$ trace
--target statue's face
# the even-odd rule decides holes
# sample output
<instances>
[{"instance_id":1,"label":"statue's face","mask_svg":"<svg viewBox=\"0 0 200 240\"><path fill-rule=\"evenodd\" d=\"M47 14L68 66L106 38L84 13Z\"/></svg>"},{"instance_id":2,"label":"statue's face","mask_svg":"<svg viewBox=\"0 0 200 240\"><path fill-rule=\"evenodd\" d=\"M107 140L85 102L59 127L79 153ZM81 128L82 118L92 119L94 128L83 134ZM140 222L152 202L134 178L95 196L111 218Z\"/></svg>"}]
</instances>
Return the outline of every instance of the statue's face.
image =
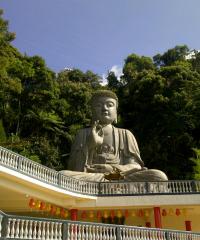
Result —
<instances>
[{"instance_id":1,"label":"statue's face","mask_svg":"<svg viewBox=\"0 0 200 240\"><path fill-rule=\"evenodd\" d=\"M109 97L105 97L101 96L103 97L98 97L93 105L93 112L95 120L100 120L98 121L102 124L108 124L112 123L116 120L117 116L117 101L114 99Z\"/></svg>"}]
</instances>

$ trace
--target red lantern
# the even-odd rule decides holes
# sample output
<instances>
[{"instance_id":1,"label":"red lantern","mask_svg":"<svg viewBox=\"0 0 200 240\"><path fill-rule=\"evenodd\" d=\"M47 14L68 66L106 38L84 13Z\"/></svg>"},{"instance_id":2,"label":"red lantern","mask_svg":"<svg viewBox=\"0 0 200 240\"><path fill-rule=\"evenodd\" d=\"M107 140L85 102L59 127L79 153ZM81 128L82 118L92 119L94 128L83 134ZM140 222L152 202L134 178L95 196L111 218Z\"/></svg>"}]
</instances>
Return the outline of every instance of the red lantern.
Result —
<instances>
[{"instance_id":1,"label":"red lantern","mask_svg":"<svg viewBox=\"0 0 200 240\"><path fill-rule=\"evenodd\" d=\"M32 197L29 201L29 206L30 208L34 208L36 204L34 199Z\"/></svg>"},{"instance_id":2,"label":"red lantern","mask_svg":"<svg viewBox=\"0 0 200 240\"><path fill-rule=\"evenodd\" d=\"M163 209L162 212L162 216L167 216L167 212L166 209Z\"/></svg>"},{"instance_id":3,"label":"red lantern","mask_svg":"<svg viewBox=\"0 0 200 240\"><path fill-rule=\"evenodd\" d=\"M111 219L114 219L115 215L115 213L113 209L112 211L111 209L110 214Z\"/></svg>"},{"instance_id":4,"label":"red lantern","mask_svg":"<svg viewBox=\"0 0 200 240\"><path fill-rule=\"evenodd\" d=\"M60 216L63 217L64 217L65 211L62 207L60 210Z\"/></svg>"},{"instance_id":5,"label":"red lantern","mask_svg":"<svg viewBox=\"0 0 200 240\"><path fill-rule=\"evenodd\" d=\"M138 213L139 218L140 217L143 217L144 215L143 210L141 208Z\"/></svg>"},{"instance_id":6,"label":"red lantern","mask_svg":"<svg viewBox=\"0 0 200 240\"><path fill-rule=\"evenodd\" d=\"M56 212L56 207L53 205L51 205L51 209L50 212L53 216Z\"/></svg>"},{"instance_id":7,"label":"red lantern","mask_svg":"<svg viewBox=\"0 0 200 240\"><path fill-rule=\"evenodd\" d=\"M41 202L40 205L40 210L45 210L46 204L43 202Z\"/></svg>"},{"instance_id":8,"label":"red lantern","mask_svg":"<svg viewBox=\"0 0 200 240\"><path fill-rule=\"evenodd\" d=\"M176 209L176 212L175 212L178 217L181 213L180 210L180 209Z\"/></svg>"},{"instance_id":9,"label":"red lantern","mask_svg":"<svg viewBox=\"0 0 200 240\"><path fill-rule=\"evenodd\" d=\"M129 215L129 211L127 210L125 210L124 214L127 219Z\"/></svg>"},{"instance_id":10,"label":"red lantern","mask_svg":"<svg viewBox=\"0 0 200 240\"><path fill-rule=\"evenodd\" d=\"M82 219L85 219L87 216L86 211L82 211L81 216Z\"/></svg>"},{"instance_id":11,"label":"red lantern","mask_svg":"<svg viewBox=\"0 0 200 240\"><path fill-rule=\"evenodd\" d=\"M102 216L101 211L97 211L97 219L100 219Z\"/></svg>"}]
</instances>

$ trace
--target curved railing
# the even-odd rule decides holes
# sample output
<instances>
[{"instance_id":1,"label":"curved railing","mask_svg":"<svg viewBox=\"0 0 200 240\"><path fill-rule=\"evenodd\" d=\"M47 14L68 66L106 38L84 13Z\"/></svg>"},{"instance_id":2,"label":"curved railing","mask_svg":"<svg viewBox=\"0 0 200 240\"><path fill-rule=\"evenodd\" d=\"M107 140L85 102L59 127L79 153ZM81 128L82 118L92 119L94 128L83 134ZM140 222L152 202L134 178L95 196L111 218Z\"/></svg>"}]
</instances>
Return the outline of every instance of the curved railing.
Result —
<instances>
[{"instance_id":1,"label":"curved railing","mask_svg":"<svg viewBox=\"0 0 200 240\"><path fill-rule=\"evenodd\" d=\"M87 182L83 181L70 177L64 175L56 171L38 163L31 160L14 152L4 148L0 146L0 165L4 166L33 178L52 185L63 188L69 191L84 194L93 195L97 195L99 191L99 184L95 182Z\"/></svg>"},{"instance_id":2,"label":"curved railing","mask_svg":"<svg viewBox=\"0 0 200 240\"><path fill-rule=\"evenodd\" d=\"M7 215L0 211L0 239L26 239L61 240L98 240L126 240L130 239L145 240L149 239L158 240L200 240L200 233L162 229L148 228L130 226L126 226L106 224L97 223L79 222L75 222L63 220L26 217L19 216Z\"/></svg>"},{"instance_id":3,"label":"curved railing","mask_svg":"<svg viewBox=\"0 0 200 240\"><path fill-rule=\"evenodd\" d=\"M175 194L195 194L200 193L200 181L184 180L178 181L180 180L173 180L175 181L171 181L149 182L144 182L146 181L140 182L110 182L108 183L104 182L100 183L99 195L109 196L118 195L147 195L160 194L164 195Z\"/></svg>"},{"instance_id":4,"label":"curved railing","mask_svg":"<svg viewBox=\"0 0 200 240\"><path fill-rule=\"evenodd\" d=\"M25 157L11 151L0 146L0 165L26 175L33 178L41 181L72 192L88 195L101 196L126 195L137 195L160 194L193 194L200 193L200 181L194 181L190 180L180 181L177 180L173 181L147 182L122 182L118 181L112 182L88 182L69 177L47 167L33 161Z\"/></svg>"}]
</instances>

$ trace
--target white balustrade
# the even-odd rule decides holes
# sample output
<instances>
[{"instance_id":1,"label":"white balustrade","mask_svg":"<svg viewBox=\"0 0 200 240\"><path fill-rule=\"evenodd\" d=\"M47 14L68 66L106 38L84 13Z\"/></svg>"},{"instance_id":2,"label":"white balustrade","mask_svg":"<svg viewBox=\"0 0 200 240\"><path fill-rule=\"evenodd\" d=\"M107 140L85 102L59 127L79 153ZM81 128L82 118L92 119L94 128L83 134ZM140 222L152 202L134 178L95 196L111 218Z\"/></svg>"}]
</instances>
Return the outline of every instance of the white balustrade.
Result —
<instances>
[{"instance_id":1,"label":"white balustrade","mask_svg":"<svg viewBox=\"0 0 200 240\"><path fill-rule=\"evenodd\" d=\"M155 182L108 182L104 183L86 182L69 177L61 174L54 170L32 161L20 155L2 147L0 147L0 164L11 168L15 170L29 175L30 176L40 180L63 188L69 191L74 191L82 194L101 195L129 195L158 194L168 194L187 193L200 192L200 181L177 181Z\"/></svg>"},{"instance_id":2,"label":"white balustrade","mask_svg":"<svg viewBox=\"0 0 200 240\"><path fill-rule=\"evenodd\" d=\"M55 240L62 240L62 223L60 222L56 222L45 220L47 221L41 220L36 220L30 219L32 220L17 218L9 218L6 227L6 231L7 233L6 238L13 239L37 239L50 240L48 239Z\"/></svg>"},{"instance_id":3,"label":"white balustrade","mask_svg":"<svg viewBox=\"0 0 200 240\"><path fill-rule=\"evenodd\" d=\"M75 223L69 223L68 228L67 239L69 240L73 239L74 240L97 240L117 240L116 233L116 227L103 225L98 226L96 223L96 225L83 223L79 224Z\"/></svg>"}]
</instances>

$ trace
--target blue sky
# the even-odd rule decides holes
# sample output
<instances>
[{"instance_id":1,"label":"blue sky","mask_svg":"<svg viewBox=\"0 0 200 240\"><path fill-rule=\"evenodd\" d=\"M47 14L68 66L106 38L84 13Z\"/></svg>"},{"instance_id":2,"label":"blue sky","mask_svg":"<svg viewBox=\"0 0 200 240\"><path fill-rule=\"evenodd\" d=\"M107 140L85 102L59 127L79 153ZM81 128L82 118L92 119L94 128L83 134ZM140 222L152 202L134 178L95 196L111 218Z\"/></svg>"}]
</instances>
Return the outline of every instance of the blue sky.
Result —
<instances>
[{"instance_id":1,"label":"blue sky","mask_svg":"<svg viewBox=\"0 0 200 240\"><path fill-rule=\"evenodd\" d=\"M178 45L186 44L192 49L200 49L200 0L90 0L0 0L0 8L4 8L4 19L9 20L10 31L16 32L16 39L13 43L22 53L26 53L30 56L39 55L45 59L47 66L56 72L58 72L66 67L73 68L78 68L83 71L90 70L100 75L105 75L111 69L115 69L115 71L120 71L126 57L132 53L151 57L158 53L163 53L168 49Z\"/></svg>"}]
</instances>

